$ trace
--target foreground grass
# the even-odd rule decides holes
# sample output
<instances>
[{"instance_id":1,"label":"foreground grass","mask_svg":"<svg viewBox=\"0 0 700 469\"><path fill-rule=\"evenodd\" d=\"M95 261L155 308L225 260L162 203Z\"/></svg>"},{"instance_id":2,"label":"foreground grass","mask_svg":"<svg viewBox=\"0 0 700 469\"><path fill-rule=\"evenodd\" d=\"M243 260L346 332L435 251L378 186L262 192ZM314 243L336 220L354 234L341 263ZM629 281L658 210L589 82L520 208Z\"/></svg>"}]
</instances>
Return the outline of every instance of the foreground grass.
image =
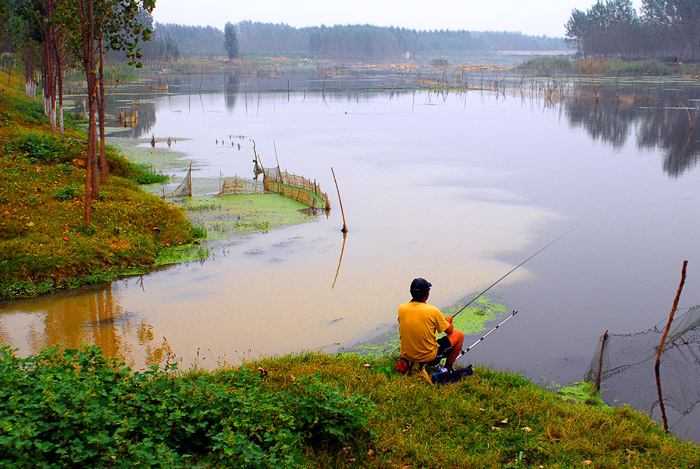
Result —
<instances>
[{"instance_id":1,"label":"foreground grass","mask_svg":"<svg viewBox=\"0 0 700 469\"><path fill-rule=\"evenodd\" d=\"M0 95L0 233L0 298L32 296L54 290L114 279L121 273L140 267L154 265L158 256L169 248L192 243L195 232L180 210L139 189L137 182L157 180L126 160L110 147L107 157L113 172L100 190L100 197L95 201L90 227L84 223L84 201L85 171L81 166L86 154L85 134L76 130L67 130L65 138L52 134L40 104L20 95L18 81L12 81L9 87L4 83Z\"/></svg>"},{"instance_id":2,"label":"foreground grass","mask_svg":"<svg viewBox=\"0 0 700 469\"><path fill-rule=\"evenodd\" d=\"M111 360L105 360L96 346L77 351L51 348L34 357L16 358L7 347L0 349L0 416L3 422L0 437L0 466L93 467L145 465L155 467L515 467L695 467L700 459L700 447L665 434L656 423L632 409L575 404L534 385L518 375L476 368L473 376L453 385L432 386L418 375L397 375L390 359L347 355L305 354L247 362L238 368L209 371L194 369L183 373L169 367L136 373Z\"/></svg>"},{"instance_id":3,"label":"foreground grass","mask_svg":"<svg viewBox=\"0 0 700 469\"><path fill-rule=\"evenodd\" d=\"M629 408L594 407L570 402L531 383L519 375L476 368L473 376L453 385L431 386L418 375L402 376L393 371L393 362L388 359L369 360L370 368L364 368L362 358L350 356L307 355L262 361L261 366L266 369L269 386L277 388L289 385L296 377L320 372L325 382L368 398L375 404L376 413L366 427L376 436L358 441L346 452L308 450L307 455L316 467L351 467L355 466L408 467L579 467L590 463L594 467L694 467L700 460L700 447L665 434L654 421Z\"/></svg>"}]
</instances>

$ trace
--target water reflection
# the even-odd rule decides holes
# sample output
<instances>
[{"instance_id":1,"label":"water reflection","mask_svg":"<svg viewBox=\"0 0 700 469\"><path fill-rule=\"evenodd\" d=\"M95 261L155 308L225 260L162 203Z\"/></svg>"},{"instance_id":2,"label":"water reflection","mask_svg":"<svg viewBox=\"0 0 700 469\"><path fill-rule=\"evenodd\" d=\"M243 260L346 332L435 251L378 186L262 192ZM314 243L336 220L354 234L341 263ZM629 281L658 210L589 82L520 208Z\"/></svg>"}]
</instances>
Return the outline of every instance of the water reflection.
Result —
<instances>
[{"instance_id":1,"label":"water reflection","mask_svg":"<svg viewBox=\"0 0 700 469\"><path fill-rule=\"evenodd\" d=\"M52 295L37 299L21 300L0 304L0 343L20 348L23 354L36 354L45 348L58 344L71 348L76 348L83 344L93 344L101 347L106 357L121 357L131 366L148 366L161 363L171 351L167 340L155 340L152 326L137 314L125 311L115 300L112 284L107 284L102 287L75 292ZM12 334L6 332L6 329L12 330Z\"/></svg>"},{"instance_id":2,"label":"water reflection","mask_svg":"<svg viewBox=\"0 0 700 469\"><path fill-rule=\"evenodd\" d=\"M669 176L675 178L697 165L700 152L700 136L692 125L698 120L698 99L700 92L697 88L689 87L680 89L658 90L653 93L639 90L628 90L623 97L616 88L601 89L587 99L578 96L567 98L565 102L565 113L572 127L582 127L593 140L599 140L618 149L623 147L632 136L636 137L636 144L639 149L649 150L662 149L664 153L663 170Z\"/></svg>"},{"instance_id":3,"label":"water reflection","mask_svg":"<svg viewBox=\"0 0 700 469\"><path fill-rule=\"evenodd\" d=\"M225 75L224 86L225 106L227 110L231 110L235 109L237 97L240 90L240 74L230 73Z\"/></svg>"}]
</instances>

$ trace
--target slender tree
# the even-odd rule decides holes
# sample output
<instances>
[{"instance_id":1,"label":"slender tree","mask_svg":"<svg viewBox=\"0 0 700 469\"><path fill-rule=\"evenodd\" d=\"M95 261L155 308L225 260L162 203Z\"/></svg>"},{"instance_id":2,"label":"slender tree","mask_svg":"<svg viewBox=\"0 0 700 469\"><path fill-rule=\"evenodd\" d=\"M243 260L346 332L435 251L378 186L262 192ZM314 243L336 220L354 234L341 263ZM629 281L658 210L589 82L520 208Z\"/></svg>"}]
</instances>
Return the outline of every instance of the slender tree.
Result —
<instances>
[{"instance_id":1,"label":"slender tree","mask_svg":"<svg viewBox=\"0 0 700 469\"><path fill-rule=\"evenodd\" d=\"M228 55L228 59L232 59L238 56L239 52L239 47L238 40L236 32L235 27L231 22L227 22L224 28L224 45Z\"/></svg>"},{"instance_id":2,"label":"slender tree","mask_svg":"<svg viewBox=\"0 0 700 469\"><path fill-rule=\"evenodd\" d=\"M100 100L100 77L105 78L103 73L98 74L99 66L103 60L103 51L106 42L109 48L125 52L130 61L130 65L140 66L141 53L138 47L139 40L149 38L150 30L143 28L137 20L137 15L140 10L152 11L155 6L155 0L63 0L62 21L77 33L72 38L71 45L81 60L86 77L88 101L88 134L86 168L85 221L89 227L91 220L92 200L99 192L99 165L97 155L97 120L98 102L104 105L104 98ZM107 171L106 160L101 164L103 173ZM104 122L104 111L100 119Z\"/></svg>"}]
</instances>

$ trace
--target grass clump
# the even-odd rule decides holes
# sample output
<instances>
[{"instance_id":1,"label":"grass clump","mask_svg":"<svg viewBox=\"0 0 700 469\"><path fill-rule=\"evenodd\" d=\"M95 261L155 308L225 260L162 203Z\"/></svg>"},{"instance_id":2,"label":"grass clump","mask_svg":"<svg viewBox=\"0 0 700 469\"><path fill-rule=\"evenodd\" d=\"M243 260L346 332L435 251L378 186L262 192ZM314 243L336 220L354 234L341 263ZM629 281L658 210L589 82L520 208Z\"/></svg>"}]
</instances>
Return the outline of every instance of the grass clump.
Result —
<instances>
[{"instance_id":1,"label":"grass clump","mask_svg":"<svg viewBox=\"0 0 700 469\"><path fill-rule=\"evenodd\" d=\"M527 60L518 66L517 69L524 70L531 70L548 73L549 72L562 72L571 71L573 67L572 62L568 56L549 56L545 57L535 57Z\"/></svg>"}]
</instances>

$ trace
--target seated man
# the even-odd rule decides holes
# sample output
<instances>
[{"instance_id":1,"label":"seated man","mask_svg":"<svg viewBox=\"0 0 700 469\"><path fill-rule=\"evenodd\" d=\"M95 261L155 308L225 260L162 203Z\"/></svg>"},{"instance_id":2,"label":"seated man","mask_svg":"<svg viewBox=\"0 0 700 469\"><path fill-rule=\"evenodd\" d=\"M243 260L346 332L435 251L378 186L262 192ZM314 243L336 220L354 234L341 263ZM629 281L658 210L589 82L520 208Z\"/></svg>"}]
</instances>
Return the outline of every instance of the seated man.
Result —
<instances>
[{"instance_id":1,"label":"seated man","mask_svg":"<svg viewBox=\"0 0 700 469\"><path fill-rule=\"evenodd\" d=\"M422 278L417 278L412 281L410 288L412 300L399 306L398 315L401 357L413 363L427 364L433 366L438 365L442 359L446 359L445 367L451 370L454 362L461 351L464 338L463 332L454 329L452 322L452 317L445 318L438 308L426 303L432 284ZM440 333L444 332L447 334L436 341L436 332Z\"/></svg>"}]
</instances>

